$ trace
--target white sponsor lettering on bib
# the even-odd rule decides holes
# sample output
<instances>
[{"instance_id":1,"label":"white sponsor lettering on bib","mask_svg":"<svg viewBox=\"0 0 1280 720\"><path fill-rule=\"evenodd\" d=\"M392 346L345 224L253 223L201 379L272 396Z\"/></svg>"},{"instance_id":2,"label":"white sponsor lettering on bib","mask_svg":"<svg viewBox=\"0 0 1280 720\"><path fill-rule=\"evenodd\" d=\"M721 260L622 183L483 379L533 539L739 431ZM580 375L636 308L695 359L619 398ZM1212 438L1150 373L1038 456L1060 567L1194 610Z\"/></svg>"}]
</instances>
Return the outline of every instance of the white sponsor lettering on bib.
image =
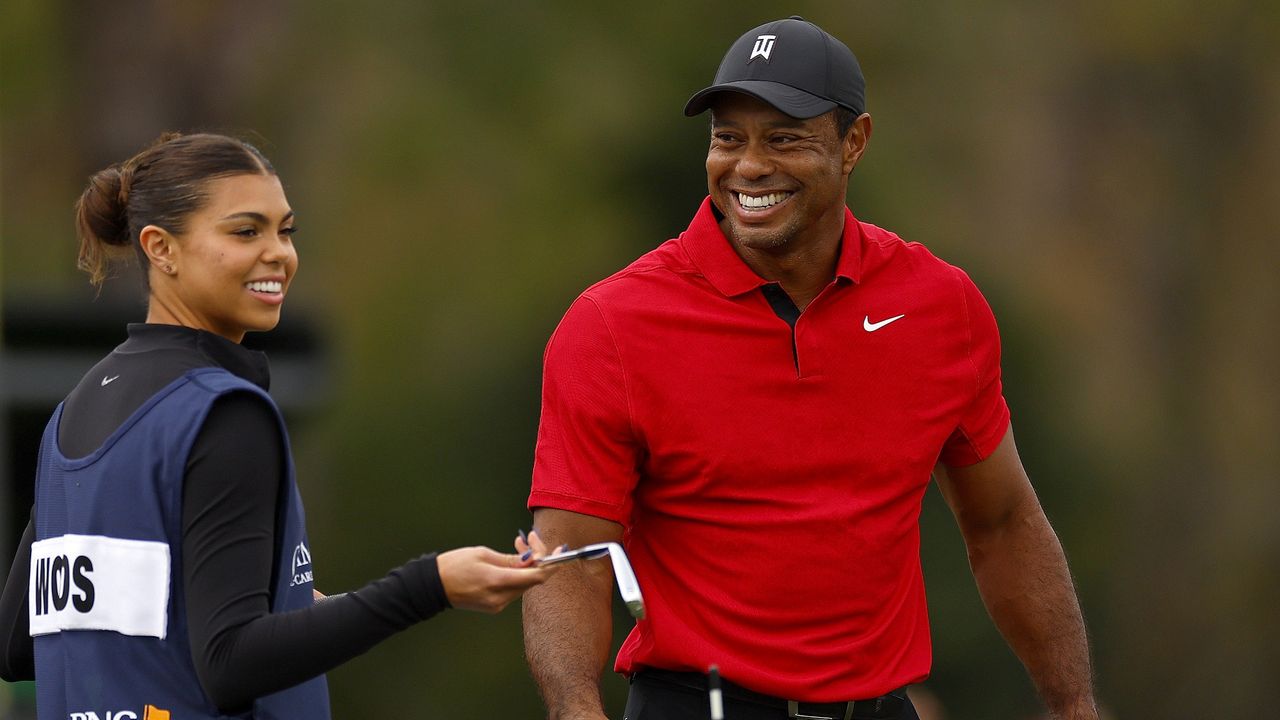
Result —
<instances>
[{"instance_id":1,"label":"white sponsor lettering on bib","mask_svg":"<svg viewBox=\"0 0 1280 720\"><path fill-rule=\"evenodd\" d=\"M66 535L32 543L29 589L30 635L35 636L70 630L105 630L133 636L165 637L170 586L170 551L167 543L82 535Z\"/></svg>"}]
</instances>

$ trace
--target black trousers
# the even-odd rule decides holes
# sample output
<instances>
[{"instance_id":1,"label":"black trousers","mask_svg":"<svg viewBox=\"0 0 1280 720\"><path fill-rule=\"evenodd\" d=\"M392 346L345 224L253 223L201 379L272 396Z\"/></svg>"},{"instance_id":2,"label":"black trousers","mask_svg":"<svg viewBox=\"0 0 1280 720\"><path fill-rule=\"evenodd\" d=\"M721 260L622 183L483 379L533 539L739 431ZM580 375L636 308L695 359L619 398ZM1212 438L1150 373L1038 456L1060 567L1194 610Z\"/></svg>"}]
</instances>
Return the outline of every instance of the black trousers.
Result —
<instances>
[{"instance_id":1,"label":"black trousers","mask_svg":"<svg viewBox=\"0 0 1280 720\"><path fill-rule=\"evenodd\" d=\"M633 676L623 720L710 720L710 707L705 678L694 674L678 674L659 671L643 671ZM731 683L722 683L726 686L722 693L725 720L787 720L788 711L784 700L765 701L754 693L734 691ZM886 712L872 713L859 709L853 713L853 720L920 720L915 710L903 691L901 707L896 713ZM800 715L822 716L829 717L837 715L833 720L843 720L843 715L826 706L822 708L800 704L798 711Z\"/></svg>"}]
</instances>

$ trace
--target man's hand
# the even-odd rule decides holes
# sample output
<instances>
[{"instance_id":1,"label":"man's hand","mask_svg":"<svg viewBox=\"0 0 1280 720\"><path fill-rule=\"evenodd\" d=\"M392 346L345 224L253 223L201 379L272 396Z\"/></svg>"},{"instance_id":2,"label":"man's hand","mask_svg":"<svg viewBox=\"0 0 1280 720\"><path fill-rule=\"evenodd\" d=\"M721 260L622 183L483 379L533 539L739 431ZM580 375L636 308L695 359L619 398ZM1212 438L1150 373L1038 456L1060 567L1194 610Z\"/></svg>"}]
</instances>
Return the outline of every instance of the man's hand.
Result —
<instances>
[{"instance_id":1,"label":"man's hand","mask_svg":"<svg viewBox=\"0 0 1280 720\"><path fill-rule=\"evenodd\" d=\"M1051 712L1049 716L1052 720L1099 720L1101 715L1094 701L1090 698L1079 702L1075 705L1063 708L1060 710Z\"/></svg>"},{"instance_id":2,"label":"man's hand","mask_svg":"<svg viewBox=\"0 0 1280 720\"><path fill-rule=\"evenodd\" d=\"M499 612L528 589L544 582L555 572L555 566L535 567L536 560L548 553L537 532L529 534L527 544L523 538L517 538L515 543L518 554L503 554L485 547L465 547L437 555L437 566L449 603L456 608L491 613Z\"/></svg>"}]
</instances>

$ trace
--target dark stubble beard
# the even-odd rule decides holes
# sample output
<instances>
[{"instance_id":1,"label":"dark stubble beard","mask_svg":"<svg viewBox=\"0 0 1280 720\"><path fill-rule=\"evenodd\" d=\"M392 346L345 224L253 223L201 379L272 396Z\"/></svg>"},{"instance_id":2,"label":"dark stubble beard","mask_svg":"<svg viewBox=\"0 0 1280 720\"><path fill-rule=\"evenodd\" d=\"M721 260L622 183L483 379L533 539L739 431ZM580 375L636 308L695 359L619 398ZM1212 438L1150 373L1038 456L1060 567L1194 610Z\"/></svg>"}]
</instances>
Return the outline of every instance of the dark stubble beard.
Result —
<instances>
[{"instance_id":1,"label":"dark stubble beard","mask_svg":"<svg viewBox=\"0 0 1280 720\"><path fill-rule=\"evenodd\" d=\"M801 230L797 217L793 216L786 224L779 228L764 232L758 231L740 232L740 227L734 219L727 219L725 226L725 234L735 246L760 251L774 251L787 245Z\"/></svg>"}]
</instances>

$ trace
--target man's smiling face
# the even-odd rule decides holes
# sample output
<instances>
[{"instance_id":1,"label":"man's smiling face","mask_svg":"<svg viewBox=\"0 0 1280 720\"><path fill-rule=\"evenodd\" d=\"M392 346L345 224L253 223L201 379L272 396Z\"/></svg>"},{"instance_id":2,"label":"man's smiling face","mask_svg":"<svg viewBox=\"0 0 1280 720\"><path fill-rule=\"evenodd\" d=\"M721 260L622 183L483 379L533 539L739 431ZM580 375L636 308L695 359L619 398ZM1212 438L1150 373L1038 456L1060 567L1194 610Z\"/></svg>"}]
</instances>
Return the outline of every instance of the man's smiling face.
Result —
<instances>
[{"instance_id":1,"label":"man's smiling face","mask_svg":"<svg viewBox=\"0 0 1280 720\"><path fill-rule=\"evenodd\" d=\"M791 243L810 244L806 234L824 231L823 219L843 218L847 180L857 156L850 158L849 143L838 135L833 112L806 119L794 118L755 98L738 92L721 92L712 106L711 142L706 161L709 194L724 217L720 227L736 246L761 251L784 251Z\"/></svg>"}]
</instances>

